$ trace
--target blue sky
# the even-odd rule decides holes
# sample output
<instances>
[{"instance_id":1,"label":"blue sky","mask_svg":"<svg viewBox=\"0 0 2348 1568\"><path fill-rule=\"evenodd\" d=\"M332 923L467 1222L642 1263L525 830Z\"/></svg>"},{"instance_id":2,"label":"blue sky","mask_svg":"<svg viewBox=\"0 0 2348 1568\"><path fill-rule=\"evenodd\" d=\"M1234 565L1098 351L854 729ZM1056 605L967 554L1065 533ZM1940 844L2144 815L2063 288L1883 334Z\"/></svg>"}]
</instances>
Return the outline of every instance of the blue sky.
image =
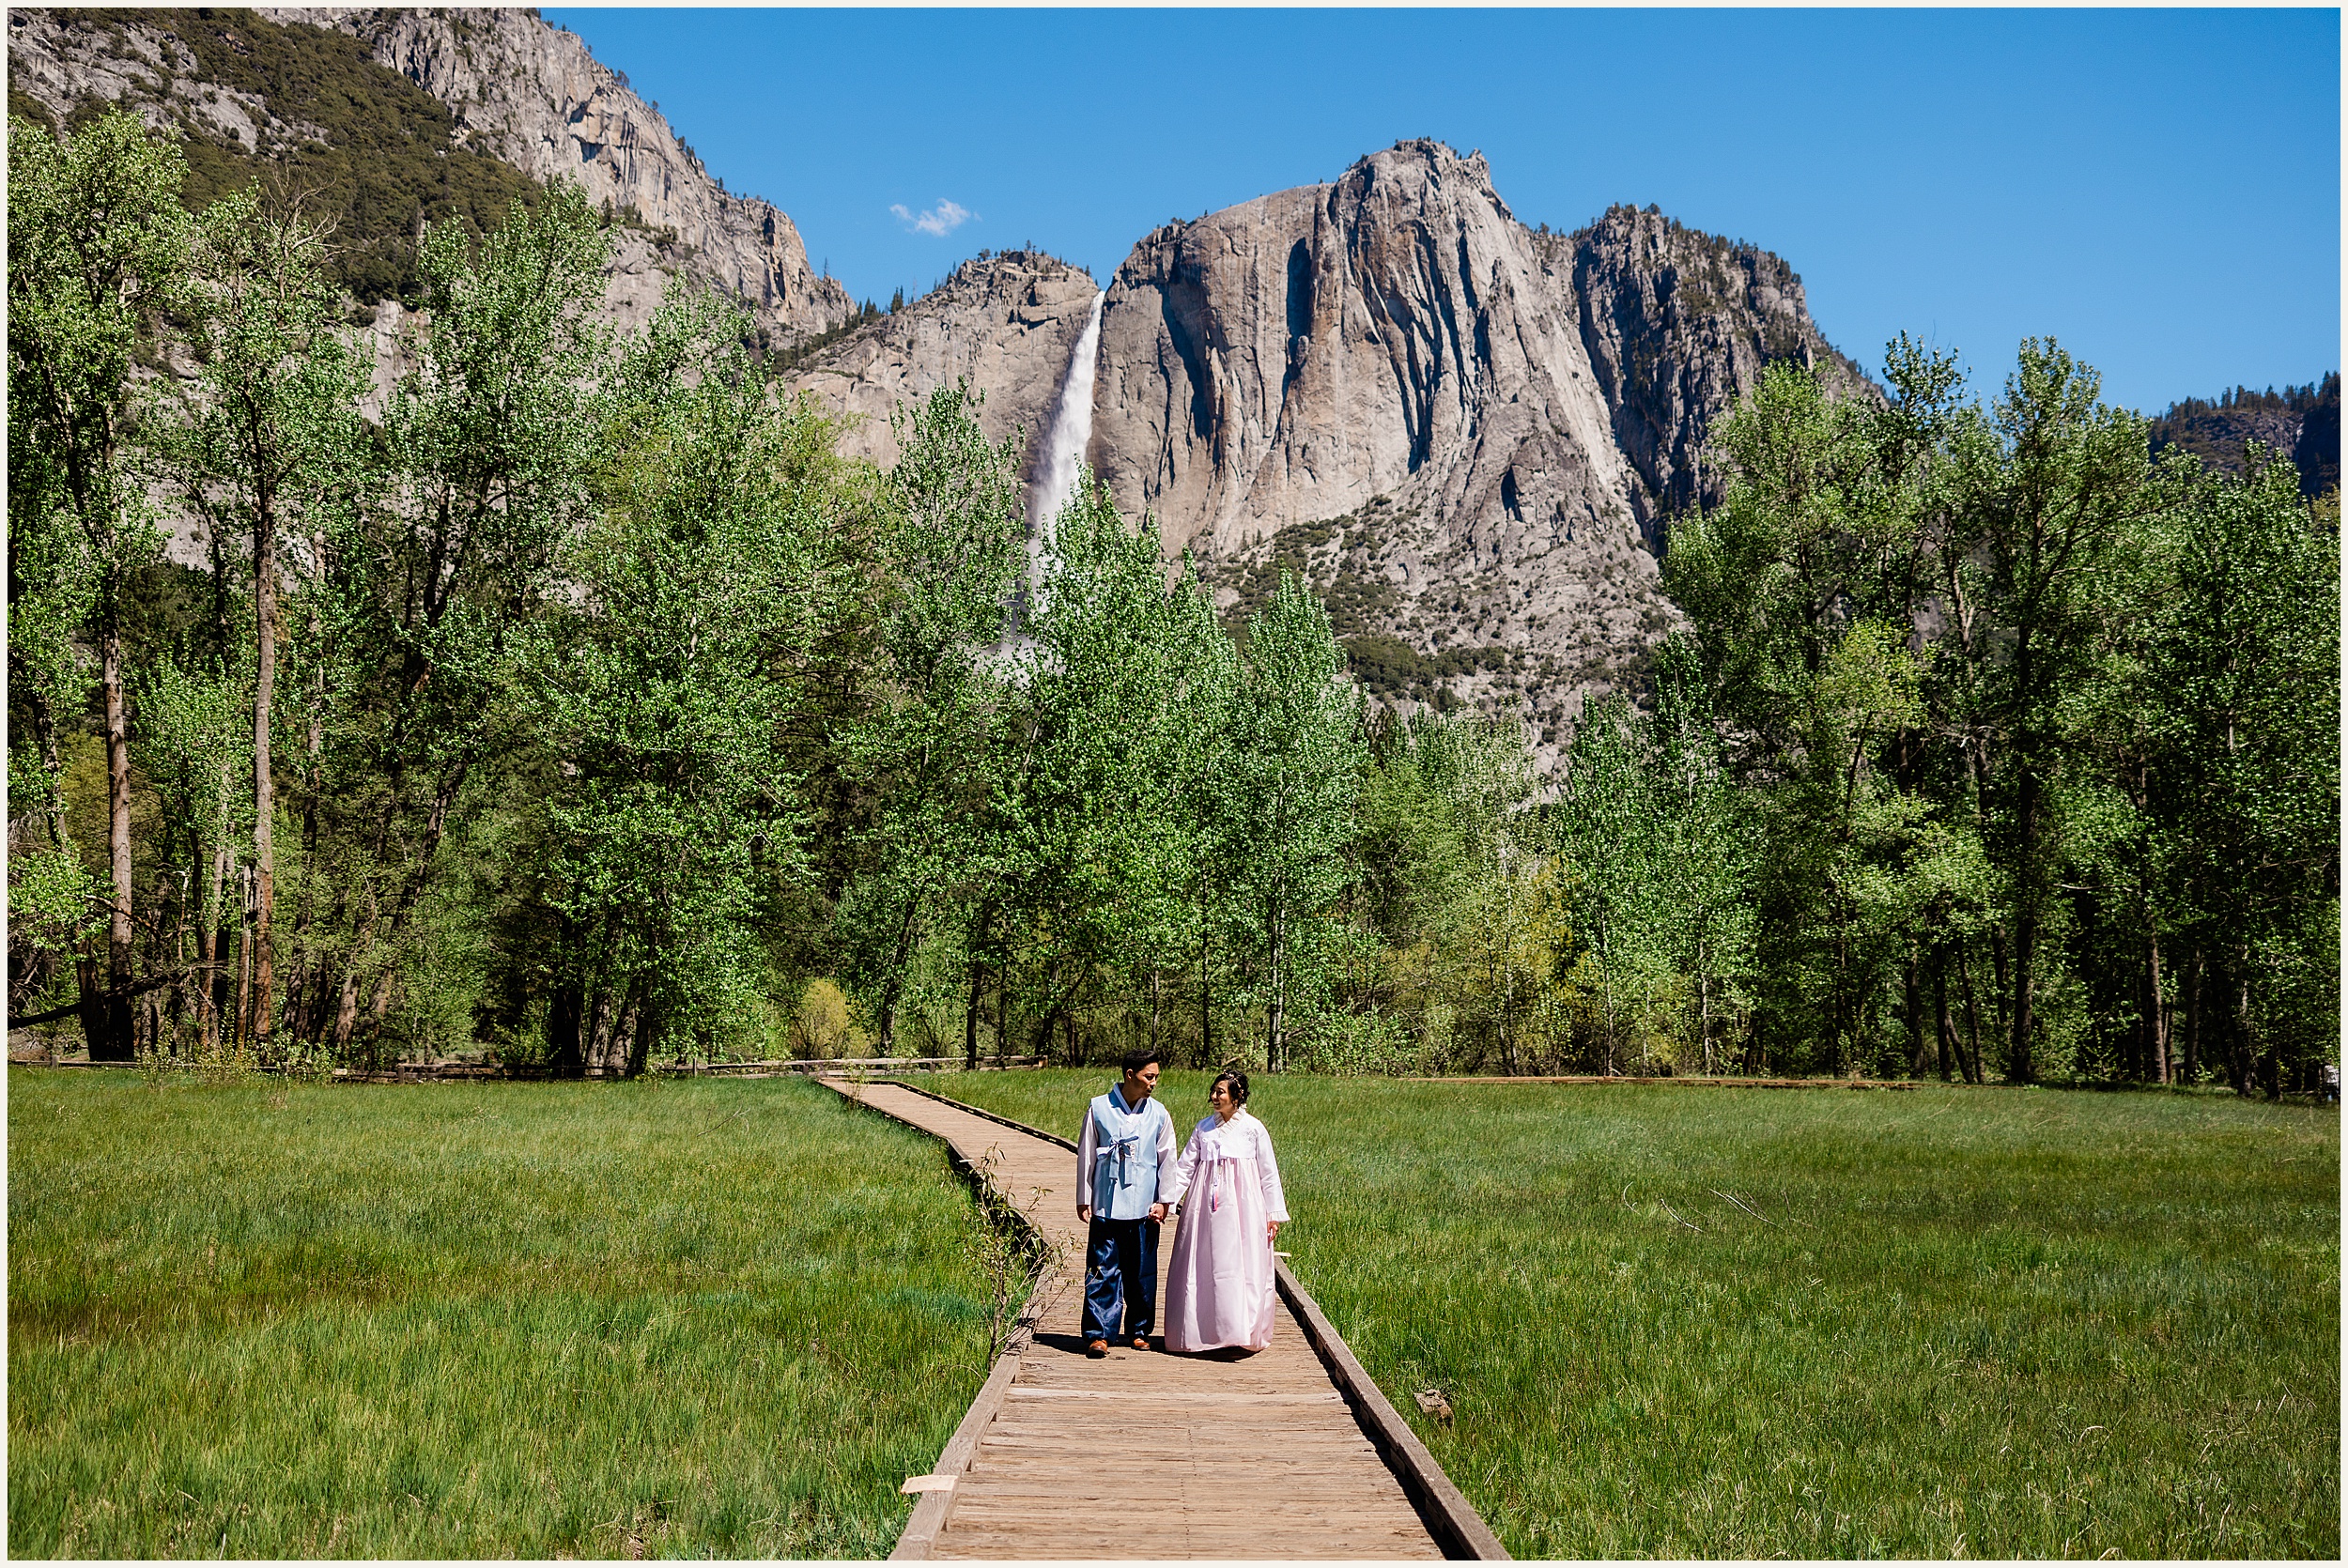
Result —
<instances>
[{"instance_id":1,"label":"blue sky","mask_svg":"<svg viewBox=\"0 0 2348 1568\"><path fill-rule=\"evenodd\" d=\"M1576 229L1615 201L1652 204L1691 226L1765 245L1798 269L1827 337L1871 367L1899 330L1959 350L1985 391L2000 385L2022 336L2050 334L2104 372L2109 400L2154 410L2181 396L2313 380L2340 365L2340 19L2337 10L817 10L557 8L545 8L653 101L731 189L767 197L794 217L814 258L861 299L924 292L967 254L1032 243L1108 279L1134 241L1154 225L1335 176L1359 156L1415 134L1486 152L1499 192L1522 222Z\"/></svg>"}]
</instances>

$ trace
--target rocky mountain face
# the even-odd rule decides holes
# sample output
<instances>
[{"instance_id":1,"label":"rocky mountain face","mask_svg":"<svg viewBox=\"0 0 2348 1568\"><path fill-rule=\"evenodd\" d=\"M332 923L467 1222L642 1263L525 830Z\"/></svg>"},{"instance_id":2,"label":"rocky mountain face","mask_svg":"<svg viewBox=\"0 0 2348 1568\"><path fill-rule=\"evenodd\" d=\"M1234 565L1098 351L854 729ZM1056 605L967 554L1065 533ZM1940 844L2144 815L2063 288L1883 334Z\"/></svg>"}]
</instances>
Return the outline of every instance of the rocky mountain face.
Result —
<instances>
[{"instance_id":1,"label":"rocky mountain face","mask_svg":"<svg viewBox=\"0 0 2348 1568\"><path fill-rule=\"evenodd\" d=\"M594 59L581 39L521 9L263 8L257 13L272 21L339 29L362 40L378 62L398 71L450 106L456 115L459 141L542 180L564 177L581 182L590 199L629 212L681 249L685 275L743 300L772 343L784 344L835 328L853 312L845 288L811 267L805 246L791 218L765 201L726 192L655 108L634 94L621 75Z\"/></svg>"},{"instance_id":2,"label":"rocky mountain face","mask_svg":"<svg viewBox=\"0 0 2348 1568\"><path fill-rule=\"evenodd\" d=\"M1711 422L1755 384L1766 362L1787 359L1823 369L1831 385L1850 395L1876 395L1862 370L1826 343L1810 318L1800 280L1784 261L1768 253L1687 228L1653 209L1616 207L1588 228L1571 235L1539 237L1558 271L1570 273L1583 342L1610 408L1614 438L1640 479L1630 501L1652 543L1663 515L1720 499L1723 487L1721 470L1705 471L1699 448Z\"/></svg>"},{"instance_id":3,"label":"rocky mountain face","mask_svg":"<svg viewBox=\"0 0 2348 1568\"><path fill-rule=\"evenodd\" d=\"M897 454L888 419L892 408L964 379L985 395L978 420L991 441L1024 433L1023 479L1031 479L1054 404L1099 289L1089 273L1038 252L1013 251L965 260L937 289L812 355L792 379L795 389L812 392L851 423L842 449L888 465Z\"/></svg>"},{"instance_id":4,"label":"rocky mountain face","mask_svg":"<svg viewBox=\"0 0 2348 1568\"><path fill-rule=\"evenodd\" d=\"M267 24L332 30L356 39L369 57L446 104L455 121L449 150L479 152L536 180L568 177L632 223L620 230L607 294L610 313L625 325L644 319L675 272L742 300L768 343L788 346L839 327L853 312L844 288L814 272L792 220L766 202L725 192L656 110L628 89L624 77L593 59L582 41L524 9L268 8L199 13L203 23L233 28L247 16ZM157 124L255 152L272 153L327 138L325 128L282 119L251 85L209 78L197 51L175 30L183 12L13 8L9 11L9 85L60 118L92 100L121 104Z\"/></svg>"},{"instance_id":5,"label":"rocky mountain face","mask_svg":"<svg viewBox=\"0 0 2348 1568\"><path fill-rule=\"evenodd\" d=\"M1321 593L1362 684L1394 705L1472 706L1527 722L1552 757L1578 713L1576 695L1630 683L1675 614L1659 586L1669 515L1720 490L1701 451L1707 431L1774 360L1817 364L1848 394L1877 394L1810 321L1800 280L1779 258L1623 207L1574 235L1526 227L1499 197L1482 157L1415 140L1362 159L1336 181L1280 192L1143 237L1103 292L1086 272L1032 251L980 255L928 296L876 320L857 322L844 289L813 272L791 220L766 203L725 192L660 115L571 36L521 10L271 8L257 12L79 11L22 7L9 12L11 89L59 119L95 100L121 103L208 146L226 178L250 153L298 160L332 137L346 164L366 157L350 125L330 131L233 60L268 28L282 76L330 67L421 93L446 169L476 158L475 205L502 203L498 179L573 177L623 218L606 307L622 323L642 320L677 272L744 300L795 379L847 419L850 452L892 461L891 408L962 378L985 395L981 423L994 439L1026 432L1025 478L1042 495L1044 439L1097 306L1090 400L1075 397L1059 423L1129 515L1152 515L1168 548L1194 552L1234 623L1294 570ZM397 366L406 315L383 296L372 317L380 389Z\"/></svg>"},{"instance_id":6,"label":"rocky mountain face","mask_svg":"<svg viewBox=\"0 0 2348 1568\"><path fill-rule=\"evenodd\" d=\"M2316 496L2340 484L2340 375L2335 371L2319 383L2260 392L2240 386L2209 400L2194 398L2178 401L2151 422L2150 442L2155 454L2174 444L2196 455L2206 468L2237 475L2244 471L2246 443L2255 440L2271 451L2289 454L2299 473L2303 494Z\"/></svg>"},{"instance_id":7,"label":"rocky mountain face","mask_svg":"<svg viewBox=\"0 0 2348 1568\"><path fill-rule=\"evenodd\" d=\"M1125 509L1156 515L1168 546L1197 550L1234 611L1261 600L1283 565L1309 576L1324 596L1364 683L1387 699L1472 704L1525 720L1552 746L1579 709L1571 696L1630 680L1674 615L1659 586L1662 518L1717 483L1697 473L1703 436L1773 359L1822 363L1847 391L1873 394L1864 377L1826 343L1809 317L1799 279L1777 258L1684 229L1654 213L1617 209L1580 234L1554 236L1521 224L1493 188L1483 159L1416 140L1361 160L1337 181L1278 193L1144 237L1110 284L1102 324L1089 458Z\"/></svg>"},{"instance_id":8,"label":"rocky mountain face","mask_svg":"<svg viewBox=\"0 0 2348 1568\"><path fill-rule=\"evenodd\" d=\"M1779 258L1689 230L1654 212L1617 208L1577 235L1553 235L1521 224L1494 190L1484 160L1420 140L1363 159L1336 182L1280 192L1144 236L1110 282L1102 303L1086 456L1125 513L1154 516L1168 549L1193 551L1233 621L1269 596L1283 568L1306 576L1324 598L1361 683L1397 706L1470 704L1528 722L1552 757L1579 711L1575 694L1624 684L1674 619L1658 570L1666 515L1720 488L1700 459L1705 433L1775 359L1818 364L1848 394L1877 395L1861 373L1825 342L1809 317L1800 280ZM1093 299L1090 278L1048 258L1014 253L968 262L934 294L811 356L797 382L864 423L854 449L887 458L886 408L963 376L986 393L989 434L1026 427L1032 486L1041 437Z\"/></svg>"}]
</instances>

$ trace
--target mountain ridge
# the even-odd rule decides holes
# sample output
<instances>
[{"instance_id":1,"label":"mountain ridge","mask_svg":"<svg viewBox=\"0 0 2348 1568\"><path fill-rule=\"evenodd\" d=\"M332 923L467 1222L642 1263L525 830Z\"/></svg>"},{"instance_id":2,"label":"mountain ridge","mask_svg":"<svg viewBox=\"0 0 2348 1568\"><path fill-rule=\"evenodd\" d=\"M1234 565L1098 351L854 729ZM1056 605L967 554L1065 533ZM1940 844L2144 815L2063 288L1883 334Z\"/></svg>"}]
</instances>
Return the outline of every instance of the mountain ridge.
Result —
<instances>
[{"instance_id":1,"label":"mountain ridge","mask_svg":"<svg viewBox=\"0 0 2348 1568\"><path fill-rule=\"evenodd\" d=\"M681 274L742 301L766 346L780 348L838 328L855 313L844 287L812 269L796 225L774 204L725 192L661 116L576 37L526 9L277 8L154 10L25 7L9 10L9 88L58 121L100 103L120 107L183 139L218 175L223 156L297 158L351 132L274 113L286 87L317 87L319 70L343 70L342 90L367 93L373 85L350 81L348 64L300 54L285 66L303 81L234 80L203 65L220 42L246 61L273 56L259 30L299 28L352 39L369 63L422 91L447 109L445 160L485 157L534 181L569 177L619 218L606 310L624 325L646 318L672 277Z\"/></svg>"},{"instance_id":2,"label":"mountain ridge","mask_svg":"<svg viewBox=\"0 0 2348 1568\"><path fill-rule=\"evenodd\" d=\"M1022 479L1036 485L1043 440L1096 300L1101 315L1082 452L1127 516L1153 516L1168 552L1192 551L1234 622L1289 568L1313 581L1367 689L1399 707L1469 705L1528 724L1548 750L1571 727L1575 696L1636 684L1647 653L1676 618L1660 585L1669 515L1720 493L1701 453L1711 425L1778 360L1817 365L1839 395L1880 395L1812 321L1798 273L1771 254L1686 228L1652 208L1614 208L1570 235L1526 227L1499 195L1483 157L1421 138L1366 155L1331 180L1271 193L1141 236L1103 290L1089 272L1039 252L981 253L927 295L876 317L809 269L798 230L778 208L724 191L658 114L577 38L529 12L271 8L254 12L109 13L105 22L39 8L10 12L11 80L61 115L97 100L126 104L180 134L292 158L323 129L272 115L268 94L204 82L178 28L193 23L347 39L376 68L445 106L443 161L480 155L534 180L575 177L620 223L605 312L624 326L641 320L678 273L743 300L791 383L842 418L843 449L886 463L894 455L891 408L961 379L984 395L980 422L993 439L1025 433ZM374 308L378 388L396 362L405 315L390 298Z\"/></svg>"}]
</instances>

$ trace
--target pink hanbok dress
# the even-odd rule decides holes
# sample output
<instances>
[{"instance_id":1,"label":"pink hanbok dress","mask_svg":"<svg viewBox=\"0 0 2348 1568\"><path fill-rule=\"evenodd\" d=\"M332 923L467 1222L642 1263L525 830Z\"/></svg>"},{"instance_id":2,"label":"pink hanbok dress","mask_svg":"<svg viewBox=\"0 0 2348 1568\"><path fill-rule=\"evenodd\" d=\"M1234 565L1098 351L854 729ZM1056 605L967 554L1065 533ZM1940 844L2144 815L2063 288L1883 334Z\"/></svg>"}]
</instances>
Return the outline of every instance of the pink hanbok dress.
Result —
<instances>
[{"instance_id":1,"label":"pink hanbok dress","mask_svg":"<svg viewBox=\"0 0 2348 1568\"><path fill-rule=\"evenodd\" d=\"M1177 1191L1182 1206L1168 1268L1165 1300L1166 1349L1185 1354L1234 1346L1259 1351L1270 1344L1276 1314L1274 1248L1266 1234L1267 1221L1289 1221L1271 1140L1262 1123L1242 1107L1227 1124L1211 1115L1196 1126L1177 1163Z\"/></svg>"}]
</instances>

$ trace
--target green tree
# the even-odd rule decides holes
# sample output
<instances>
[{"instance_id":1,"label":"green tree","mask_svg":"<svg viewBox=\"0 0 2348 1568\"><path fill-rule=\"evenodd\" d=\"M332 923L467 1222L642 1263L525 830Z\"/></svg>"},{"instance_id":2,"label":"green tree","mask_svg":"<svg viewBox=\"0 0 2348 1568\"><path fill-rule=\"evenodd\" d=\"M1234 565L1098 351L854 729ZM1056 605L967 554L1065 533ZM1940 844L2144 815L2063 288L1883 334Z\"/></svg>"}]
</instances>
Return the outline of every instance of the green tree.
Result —
<instances>
[{"instance_id":1,"label":"green tree","mask_svg":"<svg viewBox=\"0 0 2348 1568\"><path fill-rule=\"evenodd\" d=\"M1321 1003L1343 929L1342 906L1362 744L1358 697L1337 677L1342 665L1324 607L1309 589L1286 571L1270 603L1247 622L1244 667L1227 721L1221 776L1213 784L1210 851L1224 896L1225 942L1237 962L1244 992L1264 1009L1267 1062L1276 1071L1285 1066L1292 1013Z\"/></svg>"},{"instance_id":2,"label":"green tree","mask_svg":"<svg viewBox=\"0 0 2348 1568\"><path fill-rule=\"evenodd\" d=\"M308 988L299 1029L348 1049L359 1022L362 978L373 972L369 1037L380 1032L407 931L433 880L437 855L447 834L462 828L467 787L512 731L492 719L510 688L517 638L548 608L560 551L589 517L599 453L594 394L609 360L606 335L594 319L610 238L578 186L561 183L534 207L515 201L499 229L480 238L454 221L428 228L420 248L424 312L411 368L397 383L385 413L382 507L368 530L337 529L330 515L307 545L318 566L308 599L308 754L304 772L305 922L326 842L335 846L338 899L355 912L329 1022L328 953L297 942L294 989Z\"/></svg>"},{"instance_id":3,"label":"green tree","mask_svg":"<svg viewBox=\"0 0 2348 1568\"><path fill-rule=\"evenodd\" d=\"M1963 496L1956 526L1980 566L2001 635L1988 667L1985 697L1996 749L1987 786L1995 805L1993 840L2010 882L2012 903L2008 1072L2026 1083L2034 1077L2036 989L2042 969L2041 938L2058 890L2063 825L2057 809L2069 750L2062 723L2064 702L2086 681L2107 639L2119 555L2128 538L2169 505L2173 491L2155 481L2141 417L2099 404L2099 377L2048 340L2029 339L1989 422L1955 448Z\"/></svg>"},{"instance_id":4,"label":"green tree","mask_svg":"<svg viewBox=\"0 0 2348 1568\"><path fill-rule=\"evenodd\" d=\"M2252 478L2197 477L2168 543L2170 592L2156 625L2146 688L2153 729L2169 751L2154 807L2165 862L2196 940L2219 964L2231 989L2232 1047L2224 1066L2232 1085L2247 1095L2263 1073L2269 1094L2280 1093L2287 1052L2321 1058L2337 1042L2317 1019L2294 1019L2296 1028L2263 1027L2257 992L2288 993L2295 968L2329 974L2332 1014L2337 1012L2337 950L2325 948L2323 931L2336 926L2339 842L2339 548L2337 532L2311 518L2290 464L2259 453Z\"/></svg>"},{"instance_id":5,"label":"green tree","mask_svg":"<svg viewBox=\"0 0 2348 1568\"><path fill-rule=\"evenodd\" d=\"M1876 991L1891 954L1913 947L1912 910L1899 884L1926 808L1934 716L1921 699L1919 662L1907 646L1931 585L1935 544L1945 530L1945 449L1961 417L1953 409L1954 359L1924 354L1900 339L1887 356L1893 393L1885 403L1830 398L1820 378L1793 365L1777 365L1715 438L1732 476L1722 505L1676 529L1666 578L1694 623L1691 645L1702 675L1677 678L1705 715L1725 720L1724 745L1713 753L1682 720L1674 721L1691 807L1710 755L1746 792L1743 829L1755 853L1748 872L1762 1033L1823 1042L1829 1064L1839 1071L1872 1026ZM1729 819L1707 807L1687 822L1708 835L1730 831Z\"/></svg>"},{"instance_id":6,"label":"green tree","mask_svg":"<svg viewBox=\"0 0 2348 1568\"><path fill-rule=\"evenodd\" d=\"M677 288L619 364L605 394L603 513L565 555L578 593L533 660L531 694L544 742L564 763L562 782L548 802L543 884L569 941L549 1033L557 1062L600 1073L640 1072L657 1051L728 1045L757 1018L765 961L761 922L780 889L804 875L809 818L784 738L800 699L802 665L842 594L844 567L829 551L836 507L830 425L786 398L746 349L741 314Z\"/></svg>"},{"instance_id":7,"label":"green tree","mask_svg":"<svg viewBox=\"0 0 2348 1568\"><path fill-rule=\"evenodd\" d=\"M978 996L982 973L1000 967L995 926L1000 911L982 819L991 788L1004 691L995 647L1004 637L1011 596L1026 559L1015 442L989 443L965 384L944 388L892 422L902 456L888 476L879 545L878 677L871 707L844 732L842 748L875 803L857 838L862 871L845 892L837 915L849 978L872 1010L880 1051L891 1053L901 998L926 925L944 925L960 909L966 980L965 1049L975 1057Z\"/></svg>"},{"instance_id":8,"label":"green tree","mask_svg":"<svg viewBox=\"0 0 2348 1568\"><path fill-rule=\"evenodd\" d=\"M1089 472L1080 472L1077 487L1049 533L1027 623L1035 642L1022 659L1015 767L998 803L1025 942L1025 966L1042 1004L1038 1038L1086 1004L1089 992L1114 979L1123 1012L1146 991L1152 1036L1164 1029L1165 978L1197 945L1198 834L1189 805L1212 753L1212 719L1223 713L1230 669L1229 651L1200 584L1186 571L1171 583L1152 521L1129 526Z\"/></svg>"},{"instance_id":9,"label":"green tree","mask_svg":"<svg viewBox=\"0 0 2348 1568\"><path fill-rule=\"evenodd\" d=\"M1660 913L1655 904L1662 843L1658 800L1631 709L1619 693L1592 707L1586 705L1568 757L1565 784L1553 818L1570 928L1596 992L1604 1073L1620 1072L1630 1022L1644 1014L1661 960Z\"/></svg>"},{"instance_id":10,"label":"green tree","mask_svg":"<svg viewBox=\"0 0 2348 1568\"><path fill-rule=\"evenodd\" d=\"M1472 715L1422 713L1404 722L1378 727L1365 753L1348 895L1355 926L1345 954L1344 1001L1351 1009L1413 1022L1424 1038L1444 1027L1475 1046L1497 1049L1507 1070L1516 1071L1542 1024L1545 986L1564 954L1555 887L1556 865L1532 806L1537 784L1522 728Z\"/></svg>"},{"instance_id":11,"label":"green tree","mask_svg":"<svg viewBox=\"0 0 2348 1568\"><path fill-rule=\"evenodd\" d=\"M193 255L191 340L201 369L168 446L189 501L215 538L248 541L255 634L252 698L255 913L252 989L239 997L236 1037L266 1052L274 1022L275 793L274 732L282 577L317 571L300 543L330 532L365 491L367 449L358 410L367 371L343 335L336 296L323 276L324 231L302 217L298 201L270 208L248 190L226 197L204 214Z\"/></svg>"},{"instance_id":12,"label":"green tree","mask_svg":"<svg viewBox=\"0 0 2348 1568\"><path fill-rule=\"evenodd\" d=\"M139 719L136 745L141 771L159 797L161 829L166 840L157 857L167 867L175 863L169 838L178 838L182 910L193 913L198 1044L209 1053L219 1042L219 1007L224 950L221 938L228 870L234 862L237 834L250 832L251 770L250 691L241 669L200 653L187 658L158 657L142 671L134 686Z\"/></svg>"},{"instance_id":13,"label":"green tree","mask_svg":"<svg viewBox=\"0 0 2348 1568\"><path fill-rule=\"evenodd\" d=\"M1696 649L1684 634L1674 634L1657 653L1655 714L1648 729L1661 842L1658 869L1661 902L1666 916L1671 962L1692 989L1692 1052L1701 1071L1713 1074L1722 1062L1716 1042L1750 1005L1755 939L1753 877L1762 856L1755 815L1722 768L1717 721Z\"/></svg>"},{"instance_id":14,"label":"green tree","mask_svg":"<svg viewBox=\"0 0 2348 1568\"><path fill-rule=\"evenodd\" d=\"M109 870L106 977L102 993L85 972L81 1021L94 1059L128 1059L131 1053L132 922L131 775L121 616L129 576L157 554L158 537L145 496L125 462L132 358L155 314L176 299L187 263L188 221L177 199L184 167L177 149L150 135L135 115L108 112L68 139L12 115L8 126L9 546L12 686L22 677L43 768L38 797L54 803L60 790L55 738L61 701L76 695L67 638L86 627L97 646L107 757ZM51 854L67 851L53 807ZM16 656L16 636L26 637L26 658Z\"/></svg>"}]
</instances>

